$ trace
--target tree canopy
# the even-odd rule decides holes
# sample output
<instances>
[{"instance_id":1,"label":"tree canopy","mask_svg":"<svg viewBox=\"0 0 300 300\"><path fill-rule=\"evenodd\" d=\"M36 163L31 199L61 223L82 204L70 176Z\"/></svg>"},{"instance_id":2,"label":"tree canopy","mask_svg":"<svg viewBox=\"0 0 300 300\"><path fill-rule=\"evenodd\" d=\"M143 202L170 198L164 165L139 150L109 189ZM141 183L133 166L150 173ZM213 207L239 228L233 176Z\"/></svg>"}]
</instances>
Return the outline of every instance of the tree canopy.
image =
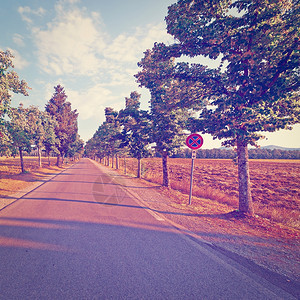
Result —
<instances>
[{"instance_id":1,"label":"tree canopy","mask_svg":"<svg viewBox=\"0 0 300 300\"><path fill-rule=\"evenodd\" d=\"M13 61L14 56L12 54L9 50L5 51L0 51L0 139L1 151L6 152L8 148L10 138L7 126L8 123L5 120L5 116L9 111L11 103L11 92L16 93L20 93L28 97L28 90L29 88L27 84L24 80L20 80L17 73L12 69L14 68Z\"/></svg>"},{"instance_id":2,"label":"tree canopy","mask_svg":"<svg viewBox=\"0 0 300 300\"><path fill-rule=\"evenodd\" d=\"M55 89L53 96L46 105L46 110L51 116L55 117L57 123L55 129L55 133L57 137L56 146L62 158L67 154L70 146L75 142L77 138L78 128L77 122L78 114L76 110L72 110L71 103L67 101L67 96L64 89L60 84L53 88ZM59 162L59 156L58 158L58 164Z\"/></svg>"},{"instance_id":3,"label":"tree canopy","mask_svg":"<svg viewBox=\"0 0 300 300\"><path fill-rule=\"evenodd\" d=\"M246 144L254 144L261 136L260 132L267 131L272 132L279 129L288 129L299 120L299 1L242 1L219 1L181 0L169 7L169 12L166 18L168 32L180 42L169 47L162 46L159 50L170 55L177 56L186 55L192 57L203 55L213 59L221 58L220 68L210 69L199 64L178 63L176 67L176 76L190 82L196 82L200 91L194 101L198 101L202 98L209 101L209 106L202 111L195 127L220 139L226 139L225 144L236 146L238 140Z\"/></svg>"},{"instance_id":4,"label":"tree canopy","mask_svg":"<svg viewBox=\"0 0 300 300\"><path fill-rule=\"evenodd\" d=\"M148 156L150 152L149 151L150 136L151 124L150 117L148 112L140 109L140 99L141 95L135 91L130 93L130 97L125 97L125 108L119 112L118 119L122 127L122 131L120 137L122 141L121 146L127 148L129 153L133 157L138 158L138 173L137 178L141 177L141 159Z\"/></svg>"}]
</instances>

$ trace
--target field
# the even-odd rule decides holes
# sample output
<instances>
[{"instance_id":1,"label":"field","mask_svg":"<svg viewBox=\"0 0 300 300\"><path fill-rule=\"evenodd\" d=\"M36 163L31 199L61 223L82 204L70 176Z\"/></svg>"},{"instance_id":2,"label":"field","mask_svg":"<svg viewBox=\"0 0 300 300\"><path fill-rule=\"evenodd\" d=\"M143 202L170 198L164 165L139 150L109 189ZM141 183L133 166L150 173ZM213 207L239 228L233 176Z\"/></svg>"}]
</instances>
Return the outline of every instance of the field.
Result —
<instances>
[{"instance_id":1,"label":"field","mask_svg":"<svg viewBox=\"0 0 300 300\"><path fill-rule=\"evenodd\" d=\"M250 172L253 198L255 213L260 216L285 225L300 229L300 215L299 211L300 197L300 186L299 182L300 166L300 161L296 160L250 160ZM201 206L201 198L211 199L220 203L225 203L234 209L238 209L238 194L237 167L232 160L204 159L195 159L193 194L193 205ZM191 163L191 159L179 159L169 159L171 188L189 194L189 187ZM142 175L144 179L157 183L162 183L162 168L161 159L157 158L148 158L142 160ZM126 163L127 171L132 174L136 174L137 163L135 159L127 159ZM124 169L124 162L121 158L120 163L121 169ZM187 198L183 196L182 201L187 204Z\"/></svg>"},{"instance_id":2,"label":"field","mask_svg":"<svg viewBox=\"0 0 300 300\"><path fill-rule=\"evenodd\" d=\"M38 168L38 162L37 157L24 157L24 163L26 172L22 174L20 166L20 160L18 157L14 158L10 158L0 157L0 196L7 196L17 191L25 188L30 185L33 181L42 180L46 176L53 173L61 169L55 166L56 158L50 158L51 166L48 165L48 158L42 158L42 168Z\"/></svg>"}]
</instances>

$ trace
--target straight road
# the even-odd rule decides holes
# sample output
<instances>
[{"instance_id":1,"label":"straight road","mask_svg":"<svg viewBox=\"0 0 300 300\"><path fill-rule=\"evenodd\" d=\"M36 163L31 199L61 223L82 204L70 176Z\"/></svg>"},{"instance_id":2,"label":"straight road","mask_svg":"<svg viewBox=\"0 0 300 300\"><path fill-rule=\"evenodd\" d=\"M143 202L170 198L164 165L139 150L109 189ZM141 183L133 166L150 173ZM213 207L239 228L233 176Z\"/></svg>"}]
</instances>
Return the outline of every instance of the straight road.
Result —
<instances>
[{"instance_id":1,"label":"straight road","mask_svg":"<svg viewBox=\"0 0 300 300\"><path fill-rule=\"evenodd\" d=\"M208 246L192 240L177 230L159 216L141 206L121 185L115 182L111 176L103 172L104 168L97 166L88 159L82 160L14 203L0 211L0 299L150 299L295 299L290 295L230 260Z\"/></svg>"}]
</instances>

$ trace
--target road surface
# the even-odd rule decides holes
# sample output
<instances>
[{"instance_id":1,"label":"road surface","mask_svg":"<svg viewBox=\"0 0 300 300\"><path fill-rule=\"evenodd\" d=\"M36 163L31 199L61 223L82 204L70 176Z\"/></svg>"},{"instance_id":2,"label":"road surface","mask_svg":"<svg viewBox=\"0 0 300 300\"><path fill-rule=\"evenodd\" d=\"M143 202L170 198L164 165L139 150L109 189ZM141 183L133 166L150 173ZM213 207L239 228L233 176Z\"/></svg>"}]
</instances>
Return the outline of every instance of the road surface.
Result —
<instances>
[{"instance_id":1,"label":"road surface","mask_svg":"<svg viewBox=\"0 0 300 300\"><path fill-rule=\"evenodd\" d=\"M0 299L150 299L294 299L291 295L276 287L202 243L194 241L173 227L157 214L143 207L107 174L88 159L82 160L4 209L0 211Z\"/></svg>"}]
</instances>

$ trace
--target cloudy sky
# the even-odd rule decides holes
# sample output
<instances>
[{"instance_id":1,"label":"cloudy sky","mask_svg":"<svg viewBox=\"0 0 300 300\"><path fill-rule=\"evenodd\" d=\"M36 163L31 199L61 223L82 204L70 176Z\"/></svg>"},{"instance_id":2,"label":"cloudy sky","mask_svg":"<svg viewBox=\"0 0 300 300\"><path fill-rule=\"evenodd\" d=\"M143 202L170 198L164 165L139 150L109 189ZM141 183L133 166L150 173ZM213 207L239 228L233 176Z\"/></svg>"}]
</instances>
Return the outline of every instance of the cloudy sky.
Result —
<instances>
[{"instance_id":1,"label":"cloudy sky","mask_svg":"<svg viewBox=\"0 0 300 300\"><path fill-rule=\"evenodd\" d=\"M137 91L142 94L142 109L148 109L149 94L147 90L139 88L133 76L138 72L137 62L143 57L143 52L153 46L154 42L172 43L173 39L166 32L164 18L167 13L167 7L176 0L51 0L44 1L36 0L0 0L0 24L1 28L0 47L1 51L11 50L15 57L14 62L15 68L21 79L25 80L31 88L29 97L18 95L13 96L13 106L17 106L21 101L25 106L36 105L42 110L51 97L57 84L61 84L64 88L73 109L77 109L79 113L79 135L86 141L90 138L104 119L104 108L109 106L118 110L124 107L125 97L129 96L131 91ZM288 147L300 147L300 126L295 126L294 131L285 131L269 134L267 140L262 141L261 145L276 145ZM204 136L204 148L220 147L220 142L212 140L210 136Z\"/></svg>"}]
</instances>

